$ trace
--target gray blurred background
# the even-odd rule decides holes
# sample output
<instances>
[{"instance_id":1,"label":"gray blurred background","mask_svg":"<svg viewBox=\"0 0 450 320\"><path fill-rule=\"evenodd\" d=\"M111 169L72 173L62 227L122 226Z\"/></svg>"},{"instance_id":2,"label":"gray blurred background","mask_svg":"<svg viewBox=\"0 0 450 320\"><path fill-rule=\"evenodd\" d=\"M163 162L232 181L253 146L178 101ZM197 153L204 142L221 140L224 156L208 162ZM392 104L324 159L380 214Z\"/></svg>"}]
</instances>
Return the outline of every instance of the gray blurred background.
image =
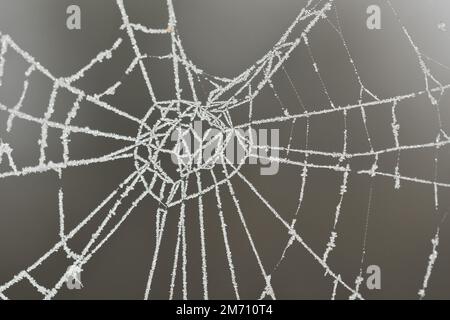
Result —
<instances>
[{"instance_id":1,"label":"gray blurred background","mask_svg":"<svg viewBox=\"0 0 450 320\"><path fill-rule=\"evenodd\" d=\"M444 218L450 206L449 187L438 187L439 207L435 207L434 185L404 181L397 190L393 178L358 174L357 170L370 169L373 157L343 161L352 168L337 230L336 247L328 259L329 266L352 287L361 268L377 264L381 269L381 290L368 290L363 281L359 292L367 299L418 299L432 249L431 240L440 226L439 253L429 283L426 298L450 299L450 222ZM0 32L11 36L15 42L55 75L68 76L80 69L101 51L110 47L119 36L125 40L111 60L90 71L76 86L92 94L102 92L119 79L125 84L114 95L104 98L108 103L139 118L144 116L151 103L139 72L121 77L134 55L122 26L120 12L113 0L80 1L54 0L0 0ZM34 262L59 241L58 189L64 187L67 231L72 229L134 170L133 162L129 159L63 170L61 180L55 171L0 179L0 285ZM210 74L226 77L236 76L272 48L307 2L299 0L174 0L179 32L187 54L192 61ZM365 87L382 99L425 90L425 80L416 55L387 2L374 0L336 0L335 4L346 43ZM82 276L83 288L79 290L62 289L57 298L70 299L139 299L143 297L155 244L155 211L159 204L149 198L144 201L85 267ZM278 299L330 299L334 282L304 248L294 243L276 268L290 235L268 209L237 176L232 183L266 271L272 275L272 286ZM450 4L444 0L391 0L394 6L434 76L445 86L450 81ZM296 230L314 251L322 255L329 240L343 175L331 170L310 169L306 183L304 200L299 212ZM341 106L358 103L360 89L343 43L331 24L324 19L314 27L309 36L310 47L334 105ZM259 298L265 284L228 190L223 186L222 199L241 298ZM302 167L281 164L277 175L261 177L258 166L244 166L242 172L281 215L289 222L296 212L301 184ZM210 299L234 298L230 279L214 192L204 196ZM400 130L399 145L413 145L434 142L440 130L436 109L424 94L398 103L397 114ZM402 151L399 168L402 176L450 184L450 147ZM299 46L284 66L308 111L330 108L306 47ZM0 138L14 149L14 158L19 168L36 165L39 155L40 126L16 118L12 132L6 132L7 113L0 110ZM168 299L176 239L179 207L170 209L150 299ZM188 298L203 298L198 212L197 201L191 201L187 207L188 279ZM342 112L310 118L309 150L342 152L344 125ZM84 102L74 124L135 137L138 128L135 124ZM366 109L368 130L375 151L393 147L391 104L383 104ZM11 51L6 56L5 73L0 91L0 103L12 107L19 100L27 64ZM166 28L168 16L164 1L127 0L125 4L131 21L155 28ZM119 142L74 133L71 137L71 160L103 155L125 145ZM35 73L21 111L43 118L52 88L51 81ZM347 114L348 152L370 151L359 108ZM61 253L45 261L32 275L44 286L51 288L67 268L67 258ZM161 99L173 98L171 65L152 65L150 76ZM281 115L279 103L268 86L254 101L255 119ZM291 115L302 112L292 87L282 71L273 77L273 83ZM136 38L143 52L154 55L166 54L170 48L162 35L141 35ZM63 122L76 97L65 91L58 95L52 121ZM4 293L11 298L43 298L25 279ZM49 161L62 161L61 131L50 129L49 134ZM68 30L66 8L73 3L81 7L82 30ZM366 9L372 3L381 7L382 30L368 30ZM101 220L94 220L69 244L76 252L82 249ZM292 148L305 149L306 120L298 120L293 128ZM379 171L394 174L398 153L387 153L379 158ZM442 129L450 133L449 96L445 93L440 100ZM280 130L280 145L287 147L292 122L260 126ZM361 259L366 227L370 189L372 193L364 264ZM308 161L334 166L339 160L311 156ZM350 292L338 285L336 298L348 299ZM175 298L181 298L181 279L178 275L175 287ZM291 160L304 161L304 156L289 154ZM334 9L328 17L335 26L337 20ZM0 173L8 170L3 161Z\"/></svg>"}]
</instances>

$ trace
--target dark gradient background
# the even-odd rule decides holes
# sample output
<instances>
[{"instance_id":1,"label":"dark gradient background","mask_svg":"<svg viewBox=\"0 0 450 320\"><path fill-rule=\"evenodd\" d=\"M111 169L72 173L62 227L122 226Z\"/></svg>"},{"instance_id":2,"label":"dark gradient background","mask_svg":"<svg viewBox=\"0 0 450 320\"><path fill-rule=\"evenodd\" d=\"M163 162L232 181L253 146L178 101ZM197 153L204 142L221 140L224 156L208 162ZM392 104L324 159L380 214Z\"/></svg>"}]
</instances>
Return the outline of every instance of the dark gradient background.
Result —
<instances>
[{"instance_id":1,"label":"dark gradient background","mask_svg":"<svg viewBox=\"0 0 450 320\"><path fill-rule=\"evenodd\" d=\"M353 284L360 268L370 188L373 188L364 266L379 265L382 273L382 290L368 290L363 283L359 292L367 299L417 299L432 250L431 240L440 225L439 255L433 270L426 298L450 299L450 221L442 219L450 205L449 188L439 188L439 208L435 210L433 185L402 181L400 190L394 189L394 179L357 174L358 169L370 169L373 158L348 161L352 169L339 223L337 246L327 261L346 283ZM124 42L112 59L89 72L76 86L92 94L102 92L120 78L133 56L126 34L120 30L121 20L118 8L113 0L0 0L0 32L7 34L55 75L67 76L77 71L122 35ZM60 181L56 172L0 179L0 285L38 259L59 240L58 189L63 185L65 197L66 229L71 230L135 169L131 159L64 170ZM291 23L306 2L298 0L174 0L179 32L189 58L208 73L228 77L237 75L270 50ZM425 86L417 57L386 2L374 0L336 0L336 4L344 36L364 84L381 99L421 91ZM147 198L85 267L82 276L83 290L61 290L58 299L139 299L143 297L155 243L155 202ZM334 171L311 169L296 229L314 251L322 254L329 239L343 175ZM438 23L445 22L450 27L450 3L445 0L391 0L403 23L422 52L445 65L450 65L450 32L438 30ZM311 48L334 104L340 106L358 103L359 87L341 40L330 24L321 20L309 35ZM272 276L272 285L278 299L330 299L333 287L332 279L324 276L324 270L300 245L294 244ZM266 270L271 274L290 236L282 226L239 178L233 177L232 182ZM241 298L259 298L265 284L229 194L224 187L222 197ZM296 210L301 182L301 167L281 165L277 175L260 177L258 166L245 166L242 171L285 220L291 220ZM210 193L204 198L210 298L234 298L214 195ZM399 103L400 145L434 142L439 131L436 109L424 95ZM330 107L304 46L297 48L285 66L309 111ZM6 133L7 112L0 111L0 137L13 147L16 164L21 167L34 165L38 162L40 127L15 118L13 131ZM179 212L175 208L170 212L150 299L168 299ZM200 240L197 202L191 201L187 208L188 265L188 298L202 298ZM343 146L343 116L340 112L311 118L309 149L340 152ZM140 73L133 72L115 96L106 98L107 102L139 118L144 116L150 104ZM84 103L74 124L132 136L137 134L137 125ZM391 104L367 108L368 128L375 150L393 147ZM400 171L402 175L434 181L436 149L431 148L401 152ZM164 1L126 0L125 4L131 20L155 28L165 28L168 16ZM20 95L26 63L11 52L7 57L4 82L0 90L0 103L13 107ZM124 146L120 142L74 134L71 138L71 158L79 159L106 154ZM53 86L45 78L35 75L22 110L42 118ZM348 152L366 152L369 148L359 109L348 113ZM67 258L61 253L42 264L33 275L44 286L51 288L67 267ZM157 96L167 100L173 97L171 65L149 65ZM261 119L281 114L279 104L269 87L255 99L256 118ZM284 73L276 73L273 82L290 114L302 112ZM156 55L169 53L168 42L158 35L137 37L142 52ZM450 183L450 148L446 146L438 150L438 182ZM82 31L71 31L66 28L66 7L77 3L82 9ZM63 122L76 97L64 91L57 98L54 120ZM366 8L371 4L381 5L382 29L373 31L366 29ZM5 292L9 298L42 298L25 280ZM62 161L61 132L49 130L49 161ZM100 220L96 220L92 226L88 225L69 245L76 251L81 249ZM443 129L450 133L450 98L445 93L440 102ZM305 121L298 120L295 127L292 146L301 150L305 144ZM450 83L450 69L426 60L433 74L444 84ZM379 158L379 170L393 174L398 153L391 153ZM280 144L286 147L291 125L283 123L263 127L280 129ZM350 293L339 285L336 298L347 299ZM311 157L309 161L334 165L338 161ZM181 280L178 276L175 289L175 298L181 298ZM330 22L336 23L335 14L330 14ZM8 169L0 165L0 173Z\"/></svg>"}]
</instances>

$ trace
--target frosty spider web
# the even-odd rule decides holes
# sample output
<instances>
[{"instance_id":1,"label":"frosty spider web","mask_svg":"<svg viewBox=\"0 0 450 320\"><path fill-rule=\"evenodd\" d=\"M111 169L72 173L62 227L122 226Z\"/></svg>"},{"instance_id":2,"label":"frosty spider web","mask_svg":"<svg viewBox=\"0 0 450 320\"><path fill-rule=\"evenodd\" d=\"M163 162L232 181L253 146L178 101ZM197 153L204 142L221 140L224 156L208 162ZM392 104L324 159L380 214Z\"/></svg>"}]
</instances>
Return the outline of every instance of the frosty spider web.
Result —
<instances>
[{"instance_id":1,"label":"frosty spider web","mask_svg":"<svg viewBox=\"0 0 450 320\"><path fill-rule=\"evenodd\" d=\"M367 176L371 180L383 177L391 178L397 190L405 183L430 185L433 190L435 210L439 209L439 189L450 187L450 183L439 181L437 153L450 142L441 117L441 100L450 86L439 81L430 70L428 64L436 61L422 52L402 22L394 7L388 2L423 74L423 90L390 97L380 97L366 86L346 41L334 1L309 0L277 43L253 65L234 78L212 76L196 66L188 57L183 47L172 1L167 0L168 20L166 28L156 29L132 22L123 0L116 0L121 17L124 36L115 40L111 47L101 52L84 67L69 77L57 77L7 35L1 34L0 81L4 77L7 53L14 52L28 64L24 77L22 94L14 106L0 104L0 109L6 116L6 131L10 132L18 118L40 126L39 153L35 166L18 167L14 160L14 147L0 139L0 163L6 161L9 170L0 173L0 179L55 172L61 177L66 169L121 160L133 162L134 170L73 229L67 230L63 185L58 192L59 241L37 260L0 287L0 298L8 300L8 290L26 280L46 299L55 298L70 277L84 270L90 261L145 199L152 198L158 206L155 215L155 241L143 294L145 299L150 299L163 241L168 237L176 237L176 242L167 294L171 300L176 295L176 283L181 280L182 299L189 299L188 241L186 235L187 203L196 203L198 220L200 240L201 272L202 298L211 298L208 272L208 240L205 221L210 214L218 214L226 264L225 269L233 290L233 298L242 298L238 273L225 215L224 196L231 197L234 212L240 222L262 279L260 295L252 298L277 298L277 288L273 286L272 278L292 250L304 250L331 284L330 298L335 300L338 287L351 299L364 299L361 289L372 198L372 187L368 196L364 242L362 246L360 271L353 278L343 277L330 262L340 238L339 227L351 175ZM91 69L112 59L118 49L130 45L134 56L124 73L124 77L136 71L141 75L150 100L146 116L139 118L106 102L105 97L114 96L124 83L121 78L102 93L91 94L77 87L77 81L82 80ZM310 175L315 170L336 172L341 180L334 212L332 226L326 235L327 245L320 250L314 249L297 230ZM332 98L311 44L311 32L320 24L329 24L343 45L359 89L359 99L347 105L339 105ZM299 168L301 180L295 214L288 219L268 200L242 169L246 162L253 158ZM257 198L276 224L282 227L287 239L275 265L267 266L253 236L234 184L235 179L244 184L248 192ZM403 145L400 138L401 126L397 113L400 104L425 96L438 117L439 129L434 140L424 144ZM208 130L215 129L227 134L227 139L221 143L207 163L196 162L198 150L188 156L188 162L169 143L173 131L182 130L196 133L192 123L198 120L207 124ZM286 65L299 47L305 49L328 105L318 109L304 103ZM337 113L344 121L342 152L328 152L310 148L310 119L319 119ZM124 119L138 128L136 137L76 125L75 121L84 101ZM127 146L99 157L75 159L71 156L70 138L73 133L124 142ZM432 180L402 175L400 161L403 151L436 149L435 176ZM39 118L22 110L32 74L42 74L53 84L45 114ZM367 110L382 108L390 105L392 137L395 144L381 149L375 147L369 130ZM153 86L157 79L145 64L148 59L170 61L174 80L175 96L169 100L160 100ZM271 146L256 143L251 137L240 135L240 129L250 129L270 125L291 128L286 146ZM51 288L45 286L32 274L57 252L65 252L68 268ZM358 111L364 129L368 150L363 152L349 152L348 113ZM163 36L170 40L170 51L163 55L152 55L142 52L137 34ZM278 103L277 116L255 118L258 107L254 100L268 88ZM418 297L425 297L438 252L440 226L437 227L422 284L418 289ZM294 113L287 108L273 78L280 74L287 78L300 108ZM56 100L60 90L66 90L77 97L63 123L52 119L58 107ZM58 129L63 150L63 162L54 163L47 158L49 129ZM83 250L76 252L67 243L99 215L100 219ZM245 150L245 157L238 163L232 163L225 155L226 147L231 138L230 133L236 134L239 145ZM380 171L379 158L387 154L395 154L396 162L392 172ZM294 146L294 130L300 126L305 135L304 148ZM167 234L167 221L172 215L177 217L177 235ZM354 168L350 160L370 159L370 167L363 169ZM214 198L218 212L205 212L206 197ZM246 112L245 121L237 123L232 113L239 110ZM165 155L177 157L177 167L167 167ZM201 145L207 145L206 135L195 137ZM269 155L269 151L277 151L278 156ZM185 78L188 89L181 88Z\"/></svg>"}]
</instances>

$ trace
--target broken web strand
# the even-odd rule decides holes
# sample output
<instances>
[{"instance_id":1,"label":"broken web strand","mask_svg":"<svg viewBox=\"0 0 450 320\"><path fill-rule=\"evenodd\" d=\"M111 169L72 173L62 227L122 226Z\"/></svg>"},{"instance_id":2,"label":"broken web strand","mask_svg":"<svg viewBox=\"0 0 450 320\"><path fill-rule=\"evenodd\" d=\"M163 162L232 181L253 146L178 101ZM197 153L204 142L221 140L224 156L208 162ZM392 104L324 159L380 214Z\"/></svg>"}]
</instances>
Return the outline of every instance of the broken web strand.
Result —
<instances>
[{"instance_id":1,"label":"broken web strand","mask_svg":"<svg viewBox=\"0 0 450 320\"><path fill-rule=\"evenodd\" d=\"M432 247L432 253L429 255L427 267L422 286L418 293L420 300L424 299L426 295L426 291L428 287L433 269L435 264L438 257L438 251L440 230L441 228L448 216L449 212L447 211L443 216L440 222L440 223L436 229L436 232L434 236L431 241Z\"/></svg>"}]
</instances>

